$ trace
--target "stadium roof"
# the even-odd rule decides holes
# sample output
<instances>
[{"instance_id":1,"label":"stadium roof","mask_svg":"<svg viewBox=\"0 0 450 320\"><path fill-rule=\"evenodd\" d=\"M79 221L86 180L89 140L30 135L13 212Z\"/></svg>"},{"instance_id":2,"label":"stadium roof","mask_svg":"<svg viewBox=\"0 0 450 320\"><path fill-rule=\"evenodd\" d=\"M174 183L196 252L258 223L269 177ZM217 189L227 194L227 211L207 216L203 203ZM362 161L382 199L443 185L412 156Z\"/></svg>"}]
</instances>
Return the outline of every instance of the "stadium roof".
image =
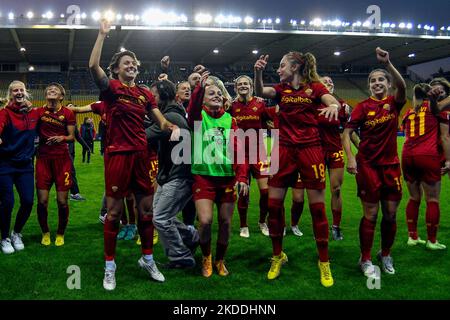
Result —
<instances>
[{"instance_id":1,"label":"stadium roof","mask_svg":"<svg viewBox=\"0 0 450 320\"><path fill-rule=\"evenodd\" d=\"M309 51L315 54L321 68L331 68L346 65L366 67L376 66L374 50L378 46L391 52L391 59L397 66L402 67L448 57L450 52L450 37L372 33L366 32L290 31L246 29L230 29L183 27L128 27L124 26L112 30L104 46L102 64L106 65L112 54L123 47L134 51L142 62L149 63L159 61L163 55L170 55L173 61L225 66L239 63L252 65L259 54L269 54L271 62L277 63L284 53L292 50ZM0 63L17 63L24 62L32 65L49 64L66 64L75 67L87 67L89 55L98 33L97 29L84 26L77 26L78 28L60 26L56 27L39 25L26 27L4 26L0 28ZM19 48L26 48L22 53ZM216 48L219 53L213 53Z\"/></svg>"}]
</instances>

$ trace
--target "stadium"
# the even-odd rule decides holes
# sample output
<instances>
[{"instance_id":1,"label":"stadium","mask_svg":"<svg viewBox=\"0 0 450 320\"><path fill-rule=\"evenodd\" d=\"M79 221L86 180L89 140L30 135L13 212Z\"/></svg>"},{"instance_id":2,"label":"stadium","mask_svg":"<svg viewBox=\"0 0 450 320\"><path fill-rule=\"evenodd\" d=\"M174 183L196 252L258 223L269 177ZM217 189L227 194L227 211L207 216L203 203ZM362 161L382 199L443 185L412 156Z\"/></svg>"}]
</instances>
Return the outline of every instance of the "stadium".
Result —
<instances>
[{"instance_id":1,"label":"stadium","mask_svg":"<svg viewBox=\"0 0 450 320\"><path fill-rule=\"evenodd\" d=\"M150 86L162 72L160 59L170 55L169 79L176 84L185 81L198 64L205 66L211 74L218 77L234 97L234 80L243 74L253 78L255 63L261 55L270 55L264 75L264 85L276 85L280 79L277 73L281 58L289 51L310 52L316 56L319 75L332 77L335 88L335 96L353 107L370 96L366 77L372 70L379 67L374 49L379 47L389 52L390 59L406 82L406 104L399 117L398 152L400 156L405 138L400 130L401 118L413 104L413 85L439 77L450 80L450 26L444 18L436 21L421 19L418 12L414 23L407 19L378 19L376 8L368 14L366 8L354 19L336 18L335 14L305 16L267 11L255 16L214 7L195 10L189 6L167 7L152 4L122 9L123 3L105 4L93 8L87 4L42 6L42 13L34 5L15 7L12 1L0 6L0 97L6 98L11 81L19 80L26 84L32 106L43 106L47 103L44 89L51 83L59 83L65 88L64 105L85 106L100 100L100 91L90 72L88 63L99 30L100 20L107 19L112 25L104 44L100 64L105 70L115 52L133 51L141 62L135 83ZM448 300L450 283L448 250L431 251L422 246L409 247L406 211L409 193L403 181L403 196L397 211L397 232L393 250L397 272L393 275L382 274L379 286L371 287L358 268L360 244L358 231L363 209L357 196L357 184L354 176L346 172L341 191L343 202L342 222L344 241L329 241L330 258L335 283L331 289L320 286L313 222L306 204L300 223L303 237L293 235L288 223L292 201L290 190L285 200L287 230L283 248L290 257L278 279L268 282L266 275L270 265L270 238L262 235L258 227L259 208L258 203L259 193L256 181L251 183L248 213L249 238L239 237L239 214L235 208L226 260L231 274L226 278L215 274L206 280L200 275L201 253L199 248L195 255L197 267L187 270L161 270L166 278L164 283L151 282L145 272L137 267L139 251L135 241L117 241L117 289L109 292L102 289L103 265L103 226L98 220L104 189L104 163L99 151L100 141L95 141L91 164L81 161L81 147L77 142L74 164L81 193L86 201L70 201L70 216L63 247L41 245L41 231L34 206L23 232L25 250L8 255L0 253L0 300L312 300ZM446 245L450 242L450 182L446 174L441 180L439 240ZM50 193L48 210L50 226L56 226L58 219L55 188ZM100 116L93 113L76 114L78 127L86 117L93 119L95 130L99 132ZM155 260L162 264L168 261L160 241L154 247ZM419 211L419 234L426 236L425 207L423 202ZM326 201L327 217L331 220L329 182L327 178ZM211 244L217 239L217 217L214 213ZM380 244L380 231L376 227L373 254ZM16 190L13 221L20 203ZM78 272L81 277L71 287L72 275ZM449 4L442 4L442 12L450 10Z\"/></svg>"}]
</instances>

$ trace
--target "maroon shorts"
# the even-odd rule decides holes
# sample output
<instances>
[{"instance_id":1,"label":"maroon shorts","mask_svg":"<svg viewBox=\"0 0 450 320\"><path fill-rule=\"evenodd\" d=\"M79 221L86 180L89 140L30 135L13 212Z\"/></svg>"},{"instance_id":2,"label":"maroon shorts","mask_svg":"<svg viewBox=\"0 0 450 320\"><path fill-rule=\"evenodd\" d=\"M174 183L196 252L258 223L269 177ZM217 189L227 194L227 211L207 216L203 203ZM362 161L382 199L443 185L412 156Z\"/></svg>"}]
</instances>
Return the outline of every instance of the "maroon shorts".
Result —
<instances>
[{"instance_id":1,"label":"maroon shorts","mask_svg":"<svg viewBox=\"0 0 450 320\"><path fill-rule=\"evenodd\" d=\"M192 189L193 191L193 197L194 201L204 199L208 199L218 203L236 202L236 198L235 177L216 177L200 175L193 175L194 181Z\"/></svg>"},{"instance_id":2,"label":"maroon shorts","mask_svg":"<svg viewBox=\"0 0 450 320\"><path fill-rule=\"evenodd\" d=\"M402 197L401 170L399 164L389 165L374 166L367 163L358 163L357 166L358 173L356 175L356 179L358 187L358 195L362 201L370 203L377 203L381 200L396 201L400 201Z\"/></svg>"},{"instance_id":3,"label":"maroon shorts","mask_svg":"<svg viewBox=\"0 0 450 320\"><path fill-rule=\"evenodd\" d=\"M279 188L287 188L295 185L300 175L306 189L321 190L325 189L325 167L323 151L321 146L299 147L295 147L279 146L279 169L277 173L269 178L269 186Z\"/></svg>"},{"instance_id":4,"label":"maroon shorts","mask_svg":"<svg viewBox=\"0 0 450 320\"><path fill-rule=\"evenodd\" d=\"M404 179L409 182L424 182L428 184L434 184L437 182L441 181L441 157L437 156L420 155L412 156L411 157L407 156L402 158L402 167Z\"/></svg>"},{"instance_id":5,"label":"maroon shorts","mask_svg":"<svg viewBox=\"0 0 450 320\"><path fill-rule=\"evenodd\" d=\"M68 153L66 156L62 156L58 158L42 158L38 157L36 161L36 175L35 173L36 181L36 188L42 190L50 190L53 183L55 182L56 190L61 192L65 191L69 191L72 185L72 178L71 174L72 168L72 161Z\"/></svg>"},{"instance_id":6,"label":"maroon shorts","mask_svg":"<svg viewBox=\"0 0 450 320\"><path fill-rule=\"evenodd\" d=\"M267 178L269 177L268 172L270 165L269 161L267 159L263 160L259 160L257 164L250 164L249 167L250 173L252 177L258 180L259 179ZM250 174L249 177L250 179Z\"/></svg>"},{"instance_id":7,"label":"maroon shorts","mask_svg":"<svg viewBox=\"0 0 450 320\"><path fill-rule=\"evenodd\" d=\"M150 173L150 161L147 151L138 151L140 152L120 153L110 153L105 158L105 188L106 196L118 199L124 198L129 192L133 192L135 194L140 194L145 196L154 194L154 190L151 182Z\"/></svg>"},{"instance_id":8,"label":"maroon shorts","mask_svg":"<svg viewBox=\"0 0 450 320\"><path fill-rule=\"evenodd\" d=\"M340 150L334 151L327 150L323 153L325 153L325 162L328 169L332 169L343 168L345 167L344 156L344 150Z\"/></svg>"}]
</instances>

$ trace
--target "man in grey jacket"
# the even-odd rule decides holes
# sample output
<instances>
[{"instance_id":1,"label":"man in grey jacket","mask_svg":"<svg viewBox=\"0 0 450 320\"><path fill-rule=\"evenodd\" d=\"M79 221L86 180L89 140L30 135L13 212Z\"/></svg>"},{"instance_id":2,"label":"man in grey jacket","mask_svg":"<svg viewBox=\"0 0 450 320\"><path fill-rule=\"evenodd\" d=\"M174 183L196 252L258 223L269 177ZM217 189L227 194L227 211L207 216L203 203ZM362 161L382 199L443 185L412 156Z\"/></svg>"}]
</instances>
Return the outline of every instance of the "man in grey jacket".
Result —
<instances>
[{"instance_id":1,"label":"man in grey jacket","mask_svg":"<svg viewBox=\"0 0 450 320\"><path fill-rule=\"evenodd\" d=\"M170 141L170 133L161 131L158 125L147 118L146 123L147 140L149 144L159 141L158 156L158 173L157 177L158 187L154 196L153 207L153 222L159 234L165 253L169 260L168 267L173 268L188 268L196 266L193 253L198 244L199 238L197 230L184 224L177 219L177 213L181 211L192 196L192 180L190 164L175 162L172 158L172 150L183 141ZM175 102L175 86L171 81L163 80L155 83L151 86L151 90L158 104L159 108L167 120L176 125L181 129L189 130L185 109ZM183 157L182 153L176 156Z\"/></svg>"}]
</instances>

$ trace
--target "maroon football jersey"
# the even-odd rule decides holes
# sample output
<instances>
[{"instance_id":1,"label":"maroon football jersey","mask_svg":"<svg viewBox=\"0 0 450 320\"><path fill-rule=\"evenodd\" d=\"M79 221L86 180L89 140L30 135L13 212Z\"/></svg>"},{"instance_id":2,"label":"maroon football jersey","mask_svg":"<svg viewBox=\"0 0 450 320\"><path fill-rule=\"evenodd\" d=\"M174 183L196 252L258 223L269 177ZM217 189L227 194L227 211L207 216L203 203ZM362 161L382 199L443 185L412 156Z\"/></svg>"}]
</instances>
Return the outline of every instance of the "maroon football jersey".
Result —
<instances>
[{"instance_id":1,"label":"maroon football jersey","mask_svg":"<svg viewBox=\"0 0 450 320\"><path fill-rule=\"evenodd\" d=\"M111 153L115 152L142 151L147 148L147 143L144 125L144 116L153 108L157 107L155 99L149 90L135 85L130 87L122 83L118 80L110 80L108 89L101 93L101 99L105 104L107 139L106 152Z\"/></svg>"},{"instance_id":2,"label":"maroon football jersey","mask_svg":"<svg viewBox=\"0 0 450 320\"><path fill-rule=\"evenodd\" d=\"M405 131L405 135L406 139L403 148L403 156L424 155L439 156L438 146L439 142L439 119L432 113L429 101L425 100L418 110L417 112L413 109L408 110L403 119L403 124Z\"/></svg>"},{"instance_id":3,"label":"maroon football jersey","mask_svg":"<svg viewBox=\"0 0 450 320\"><path fill-rule=\"evenodd\" d=\"M349 121L345 128L360 129L360 143L357 158L358 161L369 162L373 165L387 165L399 163L397 148L397 133L399 113L405 102L397 103L394 96L389 96L381 100L371 97L359 103L353 110Z\"/></svg>"},{"instance_id":4,"label":"maroon football jersey","mask_svg":"<svg viewBox=\"0 0 450 320\"><path fill-rule=\"evenodd\" d=\"M234 101L231 108L230 113L236 120L237 126L241 129L245 131L249 129L255 129L258 136L259 134L259 129L266 128L265 121L270 120L271 117L268 111L268 108L263 100L256 98L251 98L251 100L246 103L244 103L238 100ZM256 152L259 156L259 150L265 150L263 140L258 138L257 148ZM249 157L249 144L250 142L248 138L245 138L245 144L246 156ZM265 151L263 156L265 157Z\"/></svg>"},{"instance_id":5,"label":"maroon football jersey","mask_svg":"<svg viewBox=\"0 0 450 320\"><path fill-rule=\"evenodd\" d=\"M74 113L62 105L58 111L54 111L45 106L46 107L40 108L40 115L38 127L39 143L38 153L40 158L55 158L68 154L68 145L66 141L57 144L47 145L47 142L50 137L57 136L68 136L67 126L76 126L76 119Z\"/></svg>"},{"instance_id":6,"label":"maroon football jersey","mask_svg":"<svg viewBox=\"0 0 450 320\"><path fill-rule=\"evenodd\" d=\"M320 145L320 138L317 117L317 109L321 108L321 97L329 93L325 86L319 82L315 82L308 84L303 84L297 89L292 88L291 86L285 83L278 84L273 88L277 91L275 101L279 104L278 122L280 133L279 144L287 146L300 145L305 146L316 145Z\"/></svg>"},{"instance_id":7,"label":"maroon football jersey","mask_svg":"<svg viewBox=\"0 0 450 320\"><path fill-rule=\"evenodd\" d=\"M265 102L263 100L256 98L251 98L246 104L238 100L234 101L231 108L230 113L236 120L238 127L244 130L251 129L260 129L264 127L263 122L270 119L266 111L267 107Z\"/></svg>"}]
</instances>

